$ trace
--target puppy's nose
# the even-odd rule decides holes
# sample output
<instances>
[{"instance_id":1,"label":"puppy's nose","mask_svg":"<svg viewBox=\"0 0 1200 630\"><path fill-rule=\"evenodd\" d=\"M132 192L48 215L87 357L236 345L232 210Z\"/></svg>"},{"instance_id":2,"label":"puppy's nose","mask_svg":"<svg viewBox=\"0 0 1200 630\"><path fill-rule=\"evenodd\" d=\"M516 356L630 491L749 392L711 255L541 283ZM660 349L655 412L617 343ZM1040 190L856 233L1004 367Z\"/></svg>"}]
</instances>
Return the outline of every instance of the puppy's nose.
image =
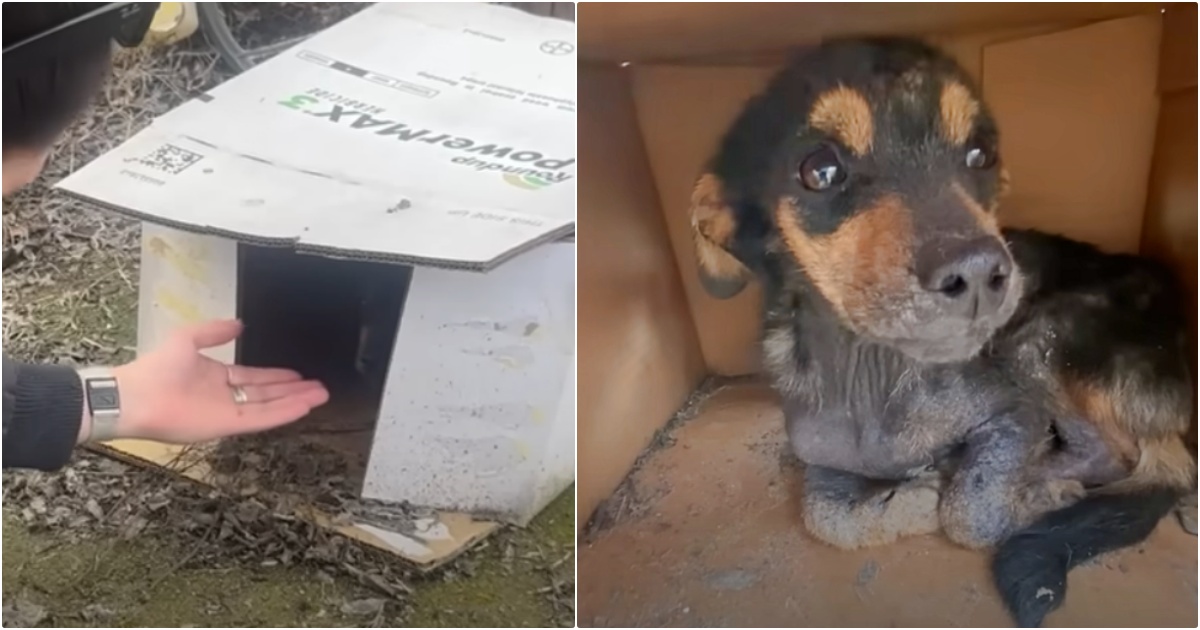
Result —
<instances>
[{"instance_id":1,"label":"puppy's nose","mask_svg":"<svg viewBox=\"0 0 1200 630\"><path fill-rule=\"evenodd\" d=\"M1000 306L1007 292L1013 263L1009 255L997 238L988 236L974 239L939 239L925 244L918 252L915 263L918 280L923 288L951 299L952 310L972 318L993 314Z\"/></svg>"}]
</instances>

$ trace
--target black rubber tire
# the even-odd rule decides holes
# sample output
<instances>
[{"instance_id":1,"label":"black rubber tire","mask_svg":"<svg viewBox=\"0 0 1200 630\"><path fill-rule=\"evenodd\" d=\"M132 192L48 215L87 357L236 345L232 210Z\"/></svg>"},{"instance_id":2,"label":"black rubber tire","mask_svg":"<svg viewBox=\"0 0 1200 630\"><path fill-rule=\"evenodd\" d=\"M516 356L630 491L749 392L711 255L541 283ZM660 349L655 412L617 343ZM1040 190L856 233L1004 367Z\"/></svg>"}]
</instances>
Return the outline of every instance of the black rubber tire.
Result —
<instances>
[{"instance_id":1,"label":"black rubber tire","mask_svg":"<svg viewBox=\"0 0 1200 630\"><path fill-rule=\"evenodd\" d=\"M220 55L223 60L239 73L250 69L253 65L246 53L234 37L225 18L222 3L218 2L197 2L198 21L200 29L209 43Z\"/></svg>"}]
</instances>

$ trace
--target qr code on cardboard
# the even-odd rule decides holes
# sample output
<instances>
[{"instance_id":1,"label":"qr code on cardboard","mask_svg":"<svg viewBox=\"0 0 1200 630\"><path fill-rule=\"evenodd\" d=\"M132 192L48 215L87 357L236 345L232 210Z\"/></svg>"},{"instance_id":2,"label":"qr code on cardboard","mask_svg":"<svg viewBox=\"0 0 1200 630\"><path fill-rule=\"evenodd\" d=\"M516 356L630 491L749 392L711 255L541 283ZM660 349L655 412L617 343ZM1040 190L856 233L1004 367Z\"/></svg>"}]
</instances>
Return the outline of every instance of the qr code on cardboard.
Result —
<instances>
[{"instance_id":1,"label":"qr code on cardboard","mask_svg":"<svg viewBox=\"0 0 1200 630\"><path fill-rule=\"evenodd\" d=\"M149 154L135 160L140 164L167 174L179 174L202 159L204 155L170 144L164 144Z\"/></svg>"}]
</instances>

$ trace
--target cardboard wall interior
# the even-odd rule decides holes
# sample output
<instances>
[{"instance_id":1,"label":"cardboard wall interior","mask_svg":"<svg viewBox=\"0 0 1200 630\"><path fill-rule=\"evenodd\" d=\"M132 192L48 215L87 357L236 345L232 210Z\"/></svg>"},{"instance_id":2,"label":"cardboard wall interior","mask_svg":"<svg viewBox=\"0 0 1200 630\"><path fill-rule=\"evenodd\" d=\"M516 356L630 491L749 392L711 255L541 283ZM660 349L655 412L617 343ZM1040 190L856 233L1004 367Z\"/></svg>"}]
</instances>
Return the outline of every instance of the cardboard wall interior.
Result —
<instances>
[{"instance_id":1,"label":"cardboard wall interior","mask_svg":"<svg viewBox=\"0 0 1200 630\"><path fill-rule=\"evenodd\" d=\"M686 212L692 184L730 119L779 64L781 50L836 33L887 33L923 36L950 52L977 78L1002 127L1002 150L1013 177L1013 193L1000 212L1005 224L1043 228L1096 243L1111 251L1140 252L1171 262L1196 304L1196 4L1059 3L1031 4L714 4L580 5L581 48L579 229L585 234L580 255L580 351L589 359L580 370L578 501L581 524L619 484L648 443L707 374L734 376L757 372L758 293L750 290L728 302L709 298L698 284Z\"/></svg>"}]
</instances>

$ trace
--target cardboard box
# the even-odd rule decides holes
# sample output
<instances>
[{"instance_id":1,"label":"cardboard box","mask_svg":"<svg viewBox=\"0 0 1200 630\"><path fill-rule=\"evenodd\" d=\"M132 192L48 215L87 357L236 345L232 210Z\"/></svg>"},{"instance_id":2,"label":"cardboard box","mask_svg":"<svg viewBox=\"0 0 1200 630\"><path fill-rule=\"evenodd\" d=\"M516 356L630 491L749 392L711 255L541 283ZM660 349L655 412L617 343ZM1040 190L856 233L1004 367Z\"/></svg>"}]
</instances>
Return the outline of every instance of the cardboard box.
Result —
<instances>
[{"instance_id":1,"label":"cardboard box","mask_svg":"<svg viewBox=\"0 0 1200 630\"><path fill-rule=\"evenodd\" d=\"M327 382L332 402L314 414L324 425L311 439L360 459L349 467L365 500L433 507L442 512L400 532L356 518L342 527L420 563L438 563L495 527L466 515L524 524L574 481L574 273L576 66L573 23L488 4L378 3L157 119L150 127L60 183L61 190L101 207L144 220L139 315L138 350L151 348L180 323L241 316L247 331L237 345L213 353L219 360L292 367ZM177 449L148 443L114 442L111 449L161 465L178 456Z\"/></svg>"},{"instance_id":2,"label":"cardboard box","mask_svg":"<svg viewBox=\"0 0 1200 630\"><path fill-rule=\"evenodd\" d=\"M963 550L931 536L858 552L831 550L804 534L798 499L800 473L779 464L787 443L775 394L756 381L759 367L760 292L754 287L728 302L713 299L699 284L687 212L693 185L733 116L779 66L787 50L837 34L898 34L924 37L948 50L978 79L999 123L1014 190L999 212L1007 225L1039 227L1096 243L1111 251L1142 252L1171 262L1196 298L1196 12L1194 4L1065 3L669 3L580 4L580 194L579 351L586 358L579 375L579 523L594 522L579 558L580 626L1010 626L992 588L984 554ZM1072 572L1069 600L1051 619L1055 625L1195 626L1196 542L1171 518L1143 547L1104 565ZM736 381L706 398L695 391L710 376ZM655 436L682 407L684 412L665 438Z\"/></svg>"}]
</instances>

